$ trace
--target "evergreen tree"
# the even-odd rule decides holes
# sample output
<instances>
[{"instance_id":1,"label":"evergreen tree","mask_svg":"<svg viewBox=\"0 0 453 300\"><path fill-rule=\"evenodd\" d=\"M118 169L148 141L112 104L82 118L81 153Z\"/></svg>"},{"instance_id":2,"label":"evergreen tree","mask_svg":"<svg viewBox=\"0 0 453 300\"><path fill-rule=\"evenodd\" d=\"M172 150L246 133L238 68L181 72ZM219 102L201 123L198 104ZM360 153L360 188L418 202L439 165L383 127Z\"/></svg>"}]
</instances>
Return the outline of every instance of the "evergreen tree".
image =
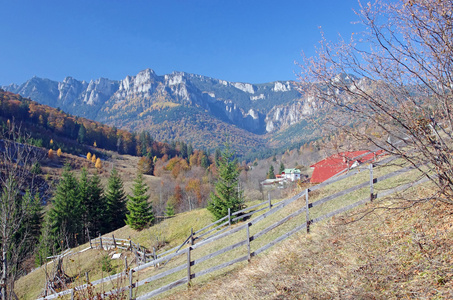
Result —
<instances>
[{"instance_id":1,"label":"evergreen tree","mask_svg":"<svg viewBox=\"0 0 453 300\"><path fill-rule=\"evenodd\" d=\"M105 194L107 209L106 219L109 226L108 230L110 231L115 230L125 225L125 219L127 210L126 205L126 196L124 190L123 183L116 169L114 167L111 172L109 177Z\"/></svg>"},{"instance_id":2,"label":"evergreen tree","mask_svg":"<svg viewBox=\"0 0 453 300\"><path fill-rule=\"evenodd\" d=\"M127 207L128 213L126 216L126 224L132 228L136 230L142 230L151 223L154 219L151 203L146 202L150 197L147 193L148 187L144 181L142 173L138 173L137 178L135 179L132 191L133 195L128 195L128 200Z\"/></svg>"},{"instance_id":3,"label":"evergreen tree","mask_svg":"<svg viewBox=\"0 0 453 300\"><path fill-rule=\"evenodd\" d=\"M78 242L82 242L80 235L79 235L82 231L82 204L80 200L79 187L78 182L70 170L69 166L65 166L64 170L57 188L53 201L53 206L49 212L49 220L51 228L51 234L57 244L55 245L58 250L62 247L61 242L65 243L65 246L71 247L76 246Z\"/></svg>"},{"instance_id":4,"label":"evergreen tree","mask_svg":"<svg viewBox=\"0 0 453 300\"><path fill-rule=\"evenodd\" d=\"M210 196L210 200L207 207L217 220L227 215L228 213L228 208L230 208L231 213L232 213L241 209L243 205L243 191L239 189L238 183L239 173L238 162L227 143L225 149L222 153L218 161L218 169L219 177L215 187L215 192L211 192Z\"/></svg>"},{"instance_id":5,"label":"evergreen tree","mask_svg":"<svg viewBox=\"0 0 453 300\"><path fill-rule=\"evenodd\" d=\"M187 159L188 159L188 149L187 144L183 143L185 142L180 142L180 154L182 158Z\"/></svg>"},{"instance_id":6,"label":"evergreen tree","mask_svg":"<svg viewBox=\"0 0 453 300\"><path fill-rule=\"evenodd\" d=\"M174 206L172 203L168 202L167 203L165 214L166 216L170 217L175 215Z\"/></svg>"},{"instance_id":7,"label":"evergreen tree","mask_svg":"<svg viewBox=\"0 0 453 300\"><path fill-rule=\"evenodd\" d=\"M84 144L86 141L86 130L83 124L81 124L78 132L77 140L80 144Z\"/></svg>"},{"instance_id":8,"label":"evergreen tree","mask_svg":"<svg viewBox=\"0 0 453 300\"><path fill-rule=\"evenodd\" d=\"M189 158L193 153L193 148L192 144L189 144L187 147L187 157Z\"/></svg>"},{"instance_id":9,"label":"evergreen tree","mask_svg":"<svg viewBox=\"0 0 453 300\"><path fill-rule=\"evenodd\" d=\"M26 212L22 220L19 228L15 233L13 239L12 252L9 256L17 256L14 260L15 268L19 269L22 262L31 253L38 243L43 221L43 207L41 204L41 199L39 193L32 194L28 189L23 196L18 199L18 206L22 207Z\"/></svg>"},{"instance_id":10,"label":"evergreen tree","mask_svg":"<svg viewBox=\"0 0 453 300\"><path fill-rule=\"evenodd\" d=\"M279 172L279 174L283 174L282 173L285 169L285 167L283 163L284 162L281 162Z\"/></svg>"},{"instance_id":11,"label":"evergreen tree","mask_svg":"<svg viewBox=\"0 0 453 300\"><path fill-rule=\"evenodd\" d=\"M56 250L55 248L57 244L55 238L52 233L52 229L50 225L50 221L49 214L47 214L44 221L39 238L35 254L35 266L39 266L47 262L47 257L53 254L56 254Z\"/></svg>"},{"instance_id":12,"label":"evergreen tree","mask_svg":"<svg viewBox=\"0 0 453 300\"><path fill-rule=\"evenodd\" d=\"M273 179L277 178L275 177L274 168L272 164L269 168L269 170L267 176L268 179Z\"/></svg>"},{"instance_id":13,"label":"evergreen tree","mask_svg":"<svg viewBox=\"0 0 453 300\"><path fill-rule=\"evenodd\" d=\"M0 221L1 225L0 236L0 259L2 263L0 270L0 293L3 299L10 299L13 295L14 282L21 271L18 267L25 257L32 253L35 244L36 232L40 224L39 212L40 206L36 207L37 202L40 205L39 201L38 190L46 187L39 185L32 170L33 167L40 159L41 154L32 147L25 144L17 144L24 141L26 138L14 124L14 121L6 120L6 127L2 129L2 151L0 151Z\"/></svg>"},{"instance_id":14,"label":"evergreen tree","mask_svg":"<svg viewBox=\"0 0 453 300\"><path fill-rule=\"evenodd\" d=\"M82 223L84 226L84 230L82 231L83 239L84 240L88 239L87 238L86 233L87 235L86 229L90 229L89 220L89 210L91 210L89 203L88 186L88 174L86 168L82 168L82 171L79 180L78 184L79 192L79 197L81 206L82 216ZM90 232L90 237L95 237L95 233L94 232Z\"/></svg>"},{"instance_id":15,"label":"evergreen tree","mask_svg":"<svg viewBox=\"0 0 453 300\"><path fill-rule=\"evenodd\" d=\"M33 196L28 190L24 196L23 196L29 204L27 217L25 219L25 225L27 229L26 231L33 237L33 242L37 242L39 237L40 232L42 227L43 221L44 216L43 207L41 203L41 198L39 193L35 193Z\"/></svg>"},{"instance_id":16,"label":"evergreen tree","mask_svg":"<svg viewBox=\"0 0 453 300\"><path fill-rule=\"evenodd\" d=\"M204 167L202 168L207 169L209 166L209 162L208 157L204 151L203 152L201 160L201 167Z\"/></svg>"},{"instance_id":17,"label":"evergreen tree","mask_svg":"<svg viewBox=\"0 0 453 300\"><path fill-rule=\"evenodd\" d=\"M221 150L217 148L215 151L215 156L214 154L215 159L215 163L217 168L218 168L221 160L222 155Z\"/></svg>"},{"instance_id":18,"label":"evergreen tree","mask_svg":"<svg viewBox=\"0 0 453 300\"><path fill-rule=\"evenodd\" d=\"M89 179L87 189L88 187L88 197L84 203L85 213L87 216L87 221L88 221L86 225L90 233L90 237L95 237L100 233L102 234L108 232L105 228L109 226L106 222L107 205L103 193L104 193L99 176L95 174Z\"/></svg>"}]
</instances>

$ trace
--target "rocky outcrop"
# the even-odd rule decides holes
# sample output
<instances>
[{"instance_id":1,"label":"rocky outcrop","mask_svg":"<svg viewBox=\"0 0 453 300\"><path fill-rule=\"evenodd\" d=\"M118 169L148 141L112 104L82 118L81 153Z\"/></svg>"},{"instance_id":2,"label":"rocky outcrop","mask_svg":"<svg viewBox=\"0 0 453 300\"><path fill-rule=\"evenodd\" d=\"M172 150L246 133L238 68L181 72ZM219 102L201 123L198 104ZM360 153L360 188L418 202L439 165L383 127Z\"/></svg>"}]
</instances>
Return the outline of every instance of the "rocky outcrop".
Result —
<instances>
[{"instance_id":1,"label":"rocky outcrop","mask_svg":"<svg viewBox=\"0 0 453 300\"><path fill-rule=\"evenodd\" d=\"M21 85L13 85L2 87L4 89L53 107L58 107L69 113L112 124L119 123L123 124L151 113L157 115L175 107L197 109L217 119L231 124L256 134L262 134L280 130L298 122L318 108L318 104L312 99L300 99L300 94L294 89L292 81L279 81L263 84L256 84L233 82L182 72L175 72L166 75L160 76L150 69L146 69L133 76L127 76L123 80L117 81L101 78L87 82L68 77L61 82L52 81L35 77Z\"/></svg>"},{"instance_id":2,"label":"rocky outcrop","mask_svg":"<svg viewBox=\"0 0 453 300\"><path fill-rule=\"evenodd\" d=\"M289 105L281 106L274 107L267 115L265 120L266 132L270 133L278 130L286 128L301 121L303 119L312 114L319 109L319 103L313 98L306 98L306 99L295 102Z\"/></svg>"}]
</instances>

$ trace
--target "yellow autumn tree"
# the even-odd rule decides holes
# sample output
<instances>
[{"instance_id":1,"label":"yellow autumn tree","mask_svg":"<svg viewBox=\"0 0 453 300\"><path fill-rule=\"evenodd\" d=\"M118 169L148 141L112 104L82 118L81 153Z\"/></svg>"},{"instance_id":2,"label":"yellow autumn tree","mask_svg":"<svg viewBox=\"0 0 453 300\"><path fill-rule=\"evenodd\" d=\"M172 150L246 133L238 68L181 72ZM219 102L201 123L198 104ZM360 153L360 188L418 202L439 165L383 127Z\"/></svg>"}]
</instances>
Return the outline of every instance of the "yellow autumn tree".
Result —
<instances>
[{"instance_id":1,"label":"yellow autumn tree","mask_svg":"<svg viewBox=\"0 0 453 300\"><path fill-rule=\"evenodd\" d=\"M91 160L94 164L96 161L96 156L97 155L93 154Z\"/></svg>"},{"instance_id":2,"label":"yellow autumn tree","mask_svg":"<svg viewBox=\"0 0 453 300\"><path fill-rule=\"evenodd\" d=\"M57 156L60 157L61 157L62 151L60 147L57 151Z\"/></svg>"},{"instance_id":3,"label":"yellow autumn tree","mask_svg":"<svg viewBox=\"0 0 453 300\"><path fill-rule=\"evenodd\" d=\"M87 154L87 160L90 161L91 161L92 155L89 151Z\"/></svg>"},{"instance_id":4,"label":"yellow autumn tree","mask_svg":"<svg viewBox=\"0 0 453 300\"><path fill-rule=\"evenodd\" d=\"M52 159L54 154L52 149L49 149L48 153L48 157L51 159Z\"/></svg>"},{"instance_id":5,"label":"yellow autumn tree","mask_svg":"<svg viewBox=\"0 0 453 300\"><path fill-rule=\"evenodd\" d=\"M97 158L96 161L95 166L97 169L101 169L102 167L102 163L100 158Z\"/></svg>"}]
</instances>

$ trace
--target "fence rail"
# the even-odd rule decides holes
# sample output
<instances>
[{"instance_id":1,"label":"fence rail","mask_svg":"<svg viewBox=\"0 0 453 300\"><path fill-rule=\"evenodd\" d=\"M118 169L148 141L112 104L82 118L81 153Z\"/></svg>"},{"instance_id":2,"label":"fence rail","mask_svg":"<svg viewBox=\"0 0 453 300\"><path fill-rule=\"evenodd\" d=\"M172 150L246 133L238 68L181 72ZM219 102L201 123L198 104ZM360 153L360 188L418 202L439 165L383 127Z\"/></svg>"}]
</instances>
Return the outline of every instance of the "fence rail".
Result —
<instances>
[{"instance_id":1,"label":"fence rail","mask_svg":"<svg viewBox=\"0 0 453 300\"><path fill-rule=\"evenodd\" d=\"M160 254L152 254L152 261L146 262L148 256L145 249L127 239L120 239L101 237L92 241L96 245L114 245L138 252L142 250L143 256L142 264L130 270L128 274L124 272L92 282L92 286L124 276L129 276L129 285L107 293L111 295L129 290L129 299L133 299L133 289L142 286L149 285L156 281L178 272L187 271L183 277L155 289L134 299L147 299L184 284L190 284L191 280L222 269L237 263L248 260L303 229L309 232L310 226L363 204L422 183L428 181L427 177L413 182L407 183L384 191L374 192L374 184L414 170L412 166L399 169L376 178L373 177L373 165L369 164L369 180L310 203L309 193L357 174L363 170L358 169L316 186L311 187L292 197L273 204L268 200L235 213L229 213L223 218L194 232L192 230L188 238L180 245ZM333 210L315 218L310 218L310 210L340 197L369 187L369 196L355 202ZM177 265L139 281L133 282L134 273L162 263L167 264L171 259L186 255L186 260ZM212 251L201 257L193 258L192 252L198 249L208 249L209 245L221 239L230 237L237 232L244 232L245 239L236 240L218 250L214 247ZM273 230L289 222L291 220L300 220L292 229L287 230L263 245L258 245L257 250L251 251L251 244L260 238L267 235ZM193 271L195 266L200 266L205 262L236 249L243 249L246 254L204 269ZM281 217L271 224L264 224L260 222L280 211L300 199L305 200L301 207ZM40 299L52 299L85 288L86 284L69 290L65 291ZM267 209L268 210L260 215L241 224L231 226L231 222L237 221ZM250 230L256 225L264 226L264 228L257 227L258 231L251 235ZM390 162L397 157L385 158L381 164ZM300 217L305 211L305 217ZM214 232L211 236L205 237Z\"/></svg>"}]
</instances>

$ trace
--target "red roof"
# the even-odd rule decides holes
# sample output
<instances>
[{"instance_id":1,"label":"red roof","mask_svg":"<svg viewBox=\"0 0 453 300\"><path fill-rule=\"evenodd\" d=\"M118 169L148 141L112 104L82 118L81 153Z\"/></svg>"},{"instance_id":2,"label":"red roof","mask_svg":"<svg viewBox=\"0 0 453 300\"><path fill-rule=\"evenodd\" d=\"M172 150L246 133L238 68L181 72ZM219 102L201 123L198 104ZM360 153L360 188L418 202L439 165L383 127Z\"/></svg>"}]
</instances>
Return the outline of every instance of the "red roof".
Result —
<instances>
[{"instance_id":1,"label":"red roof","mask_svg":"<svg viewBox=\"0 0 453 300\"><path fill-rule=\"evenodd\" d=\"M316 163L311 166L314 170L311 178L309 183L320 183L347 169L351 168L354 163L357 162L360 164L368 161L372 161L379 155L383 154L382 149L376 152L372 152L368 150L361 150L363 151L343 152L339 153L331 156Z\"/></svg>"}]
</instances>

